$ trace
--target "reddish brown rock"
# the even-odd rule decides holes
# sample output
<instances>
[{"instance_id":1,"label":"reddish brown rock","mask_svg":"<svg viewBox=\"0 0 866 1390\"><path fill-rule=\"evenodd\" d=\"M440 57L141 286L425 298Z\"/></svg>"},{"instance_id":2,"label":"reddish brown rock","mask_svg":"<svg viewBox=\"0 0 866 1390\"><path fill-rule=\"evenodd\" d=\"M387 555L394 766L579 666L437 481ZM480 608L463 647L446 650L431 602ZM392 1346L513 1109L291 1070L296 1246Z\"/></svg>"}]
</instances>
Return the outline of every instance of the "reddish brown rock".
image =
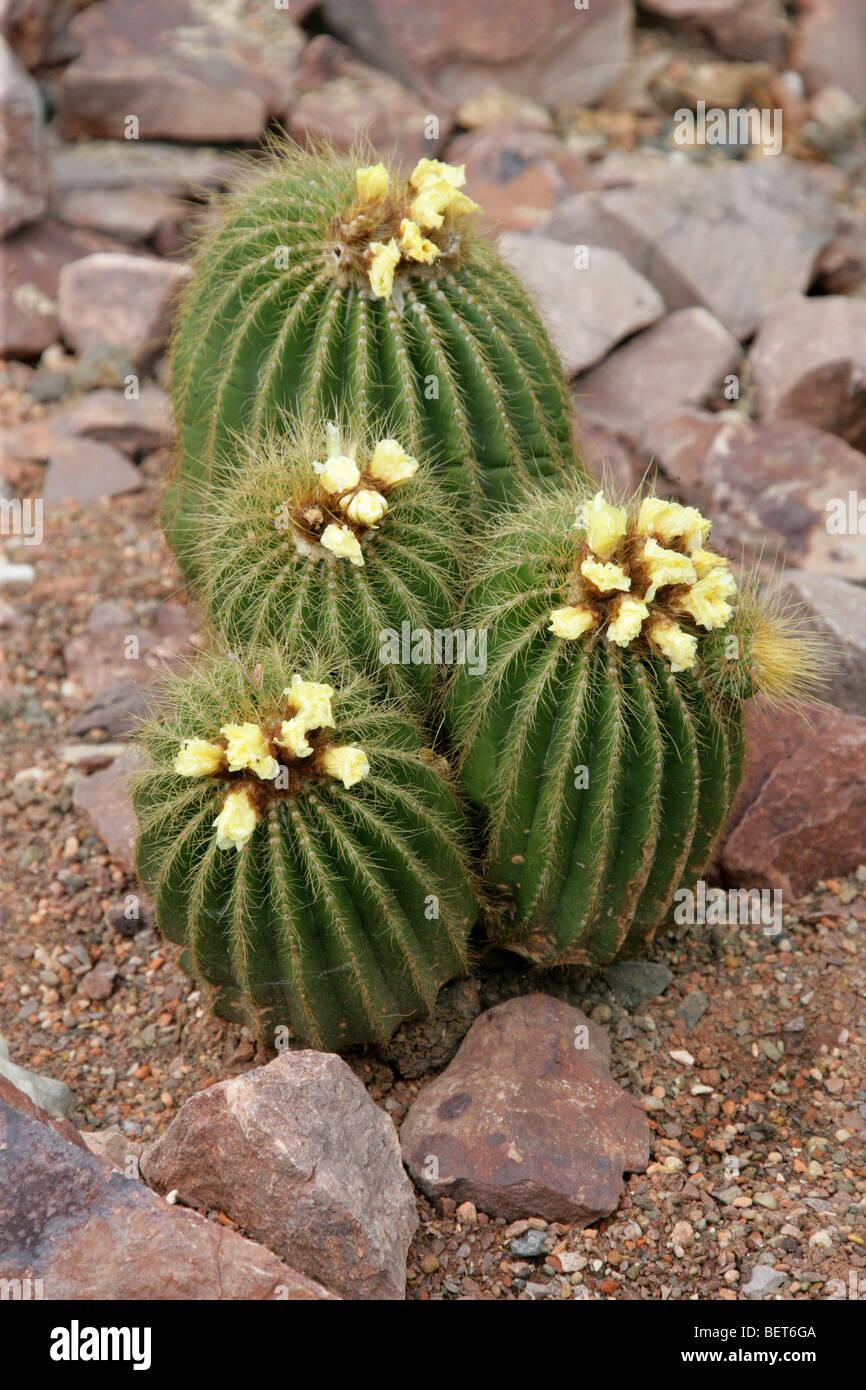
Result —
<instances>
[{"instance_id":1,"label":"reddish brown rock","mask_svg":"<svg viewBox=\"0 0 866 1390\"><path fill-rule=\"evenodd\" d=\"M512 130L521 129L543 131L551 131L555 124L548 110L530 97L494 85L490 85L471 95L461 103L456 113L456 119L459 126L470 131L495 126L502 126Z\"/></svg>"},{"instance_id":2,"label":"reddish brown rock","mask_svg":"<svg viewBox=\"0 0 866 1390\"><path fill-rule=\"evenodd\" d=\"M574 416L575 436L579 455L589 473L605 485L605 491L621 497L630 496L640 481L645 469L645 464L632 439L582 414L579 399Z\"/></svg>"},{"instance_id":3,"label":"reddish brown rock","mask_svg":"<svg viewBox=\"0 0 866 1390\"><path fill-rule=\"evenodd\" d=\"M559 352L568 377L592 366L624 337L659 320L664 311L664 302L652 286L616 253L598 245L585 246L578 257L574 248L544 237L508 231L499 239L503 256L522 279L541 312Z\"/></svg>"},{"instance_id":4,"label":"reddish brown rock","mask_svg":"<svg viewBox=\"0 0 866 1390\"><path fill-rule=\"evenodd\" d=\"M560 204L575 193L593 186L593 180L586 167L556 136L549 132L501 126L488 127L460 136L448 146L449 162L466 165L467 188L482 210L480 219L489 231L507 230L526 231L542 222Z\"/></svg>"},{"instance_id":5,"label":"reddish brown rock","mask_svg":"<svg viewBox=\"0 0 866 1390\"><path fill-rule=\"evenodd\" d=\"M644 1170L649 1160L649 1128L640 1102L621 1089L609 1076L609 1043L604 1031L571 1006L544 994L531 994L492 1008L475 1021L449 1068L420 1092L402 1126L401 1137L404 1159L417 1185L431 1197L446 1196L458 1202L469 1201L490 1214L512 1220L533 1216L585 1225L615 1210L621 1194L623 1172Z\"/></svg>"},{"instance_id":6,"label":"reddish brown rock","mask_svg":"<svg viewBox=\"0 0 866 1390\"><path fill-rule=\"evenodd\" d=\"M70 500L80 502L137 491L145 484L142 476L123 454L110 445L91 440L70 438L58 442L52 450L40 489L44 501L50 504Z\"/></svg>"},{"instance_id":7,"label":"reddish brown rock","mask_svg":"<svg viewBox=\"0 0 866 1390\"><path fill-rule=\"evenodd\" d=\"M42 63L45 57L49 28L49 21L52 0L0 0L0 32L5 38L23 66L31 71Z\"/></svg>"},{"instance_id":8,"label":"reddish brown rock","mask_svg":"<svg viewBox=\"0 0 866 1390\"><path fill-rule=\"evenodd\" d=\"M588 416L641 442L651 424L682 406L699 405L718 390L724 378L738 367L741 352L739 342L706 310L696 307L676 311L611 353L603 362L575 381L573 391L580 409Z\"/></svg>"},{"instance_id":9,"label":"reddish brown rock","mask_svg":"<svg viewBox=\"0 0 866 1390\"><path fill-rule=\"evenodd\" d=\"M191 211L186 205L156 190L130 187L110 191L88 190L73 192L57 197L54 204L57 215L66 225L92 229L131 244L180 235L180 230Z\"/></svg>"},{"instance_id":10,"label":"reddish brown rock","mask_svg":"<svg viewBox=\"0 0 866 1390\"><path fill-rule=\"evenodd\" d=\"M786 17L781 0L638 0L641 9L677 23L677 33L705 37L724 56L734 59L754 60L761 59L778 60L784 53L786 30Z\"/></svg>"},{"instance_id":11,"label":"reddish brown rock","mask_svg":"<svg viewBox=\"0 0 866 1390\"><path fill-rule=\"evenodd\" d=\"M51 424L58 435L82 436L111 445L127 454L146 453L168 446L172 437L172 422L167 395L157 386L143 385L136 396L128 397L124 391L104 388L89 392L51 417Z\"/></svg>"},{"instance_id":12,"label":"reddish brown rock","mask_svg":"<svg viewBox=\"0 0 866 1390\"><path fill-rule=\"evenodd\" d=\"M284 1299L313 1300L334 1297L325 1288L287 1266L267 1249L178 1206L172 1206L88 1152L79 1138L64 1137L4 1095L0 1100L0 1278L9 1279L39 1278L46 1300Z\"/></svg>"},{"instance_id":13,"label":"reddish brown rock","mask_svg":"<svg viewBox=\"0 0 866 1390\"><path fill-rule=\"evenodd\" d=\"M59 120L64 137L99 136L114 139L127 139L128 117L138 118L137 139L166 139L208 143L254 142L263 132L270 116L284 109L294 85L303 38L287 11L254 3L214 6L203 0L106 0L79 13L69 30L81 53L66 69L59 84Z\"/></svg>"},{"instance_id":14,"label":"reddish brown rock","mask_svg":"<svg viewBox=\"0 0 866 1390\"><path fill-rule=\"evenodd\" d=\"M828 86L842 87L858 102L866 102L866 9L860 0L800 0L796 39L789 61L791 66L802 74L807 90L810 94Z\"/></svg>"},{"instance_id":15,"label":"reddish brown rock","mask_svg":"<svg viewBox=\"0 0 866 1390\"><path fill-rule=\"evenodd\" d=\"M0 356L27 359L37 357L61 336L57 305L59 274L63 266L99 250L111 250L115 244L92 233L70 230L48 220L24 228L8 240L0 242Z\"/></svg>"},{"instance_id":16,"label":"reddish brown rock","mask_svg":"<svg viewBox=\"0 0 866 1390\"><path fill-rule=\"evenodd\" d=\"M856 511L857 499L866 497L866 458L839 438L796 420L756 425L731 410L717 415L687 410L651 426L646 432L645 449L674 483L678 495L702 509L714 520L713 542L735 556L744 553L747 559L784 560L817 573L866 582L866 529Z\"/></svg>"},{"instance_id":17,"label":"reddish brown rock","mask_svg":"<svg viewBox=\"0 0 866 1390\"><path fill-rule=\"evenodd\" d=\"M543 226L544 234L572 244L597 243L620 252L660 292L669 310L701 304L739 339L752 335L767 305L809 287L820 251L833 234L835 219L831 201L821 183L798 162L782 156L738 163L716 170L682 170L677 180L578 194L560 207Z\"/></svg>"},{"instance_id":18,"label":"reddish brown rock","mask_svg":"<svg viewBox=\"0 0 866 1390\"><path fill-rule=\"evenodd\" d=\"M101 694L114 681L152 682L169 670L181 668L193 656L194 630L189 609L178 603L166 602L145 625L138 622L122 608L113 604L98 604L90 614L85 632L69 640L64 647L64 658L69 678L83 695L90 696Z\"/></svg>"},{"instance_id":19,"label":"reddish brown rock","mask_svg":"<svg viewBox=\"0 0 866 1390\"><path fill-rule=\"evenodd\" d=\"M415 89L433 88L455 105L493 82L548 104L591 105L616 83L630 57L633 19L632 0L594 0L585 8L577 9L572 0L538 0L533 6L501 5L492 0L477 0L469 7L461 0L438 0L435 5L422 7L399 0L325 0L324 13L331 26L369 60L386 68Z\"/></svg>"},{"instance_id":20,"label":"reddish brown rock","mask_svg":"<svg viewBox=\"0 0 866 1390\"><path fill-rule=\"evenodd\" d=\"M355 1299L398 1299L404 1296L407 1248L418 1223L412 1187L402 1167L396 1133L390 1118L373 1103L361 1082L337 1055L293 1050L273 1061L195 1095L184 1104L164 1135L145 1154L141 1166L147 1181L162 1191L176 1189L187 1203L225 1212L246 1231L335 1291Z\"/></svg>"},{"instance_id":21,"label":"reddish brown rock","mask_svg":"<svg viewBox=\"0 0 866 1390\"><path fill-rule=\"evenodd\" d=\"M301 63L297 97L293 97L282 118L290 135L301 144L326 139L340 149L347 150L363 136L384 156L394 155L410 168L422 157L435 157L450 133L453 123L449 112L438 110L434 113L410 91L392 77L354 57L349 48L327 35L318 35L310 44Z\"/></svg>"},{"instance_id":22,"label":"reddish brown rock","mask_svg":"<svg viewBox=\"0 0 866 1390\"><path fill-rule=\"evenodd\" d=\"M113 761L109 767L79 780L73 789L73 804L77 813L85 818L102 840L119 865L130 874L134 872L134 860L137 825L129 791L129 777L141 767L141 759L136 749L131 748Z\"/></svg>"},{"instance_id":23,"label":"reddish brown rock","mask_svg":"<svg viewBox=\"0 0 866 1390\"><path fill-rule=\"evenodd\" d=\"M169 263L155 258L117 253L98 253L63 267L59 277L59 311L64 339L78 352L100 343L111 343L121 348L135 365L147 365L164 344L169 332L172 313L179 290L191 274L188 266Z\"/></svg>"},{"instance_id":24,"label":"reddish brown rock","mask_svg":"<svg viewBox=\"0 0 866 1390\"><path fill-rule=\"evenodd\" d=\"M56 140L49 144L50 179L53 192L59 200L100 192L115 192L121 195L139 191L158 193L168 198L180 200L202 195L205 191L225 187L238 158L231 152L211 147L189 147L154 141L122 141L93 139L77 141L73 144Z\"/></svg>"},{"instance_id":25,"label":"reddish brown rock","mask_svg":"<svg viewBox=\"0 0 866 1390\"><path fill-rule=\"evenodd\" d=\"M866 861L866 782L862 776L866 760L866 719L830 707L809 710L807 724L798 710L769 708L758 698L746 706L747 772L721 855L722 868L739 887L779 889L789 899L803 894L817 879L846 875Z\"/></svg>"},{"instance_id":26,"label":"reddish brown rock","mask_svg":"<svg viewBox=\"0 0 866 1390\"><path fill-rule=\"evenodd\" d=\"M861 587L831 575L814 574L807 571L791 569L782 576L785 591L818 630L825 634L831 645L827 684L821 690L822 699L850 713L866 716L866 595Z\"/></svg>"},{"instance_id":27,"label":"reddish brown rock","mask_svg":"<svg viewBox=\"0 0 866 1390\"><path fill-rule=\"evenodd\" d=\"M8 235L20 227L39 218L47 207L47 159L44 140L42 100L37 85L18 61L8 43L0 36L0 237Z\"/></svg>"},{"instance_id":28,"label":"reddish brown rock","mask_svg":"<svg viewBox=\"0 0 866 1390\"><path fill-rule=\"evenodd\" d=\"M750 356L751 375L755 386L757 417L765 421L796 418L841 436L859 450L866 450L866 300L834 295L810 298L796 297L773 306L765 315Z\"/></svg>"},{"instance_id":29,"label":"reddish brown rock","mask_svg":"<svg viewBox=\"0 0 866 1390\"><path fill-rule=\"evenodd\" d=\"M0 1106L7 1105L18 1109L28 1116L51 1128L59 1135L78 1147L84 1147L78 1131L72 1122L62 1114L50 1112L37 1103L5 1074L0 1070ZM0 1057L4 1061L8 1060L0 1049ZM25 1072L25 1069L15 1067L15 1072ZM50 1083L59 1086L64 1083Z\"/></svg>"}]
</instances>

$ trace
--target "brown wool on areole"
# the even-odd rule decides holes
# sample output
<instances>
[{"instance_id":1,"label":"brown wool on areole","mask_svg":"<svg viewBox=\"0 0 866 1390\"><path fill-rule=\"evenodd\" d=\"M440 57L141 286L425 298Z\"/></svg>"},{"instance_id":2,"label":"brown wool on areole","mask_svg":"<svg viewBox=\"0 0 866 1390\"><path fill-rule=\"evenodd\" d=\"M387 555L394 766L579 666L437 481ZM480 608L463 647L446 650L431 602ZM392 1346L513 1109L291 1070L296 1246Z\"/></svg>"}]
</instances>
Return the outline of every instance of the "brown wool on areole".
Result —
<instances>
[{"instance_id":1,"label":"brown wool on areole","mask_svg":"<svg viewBox=\"0 0 866 1390\"><path fill-rule=\"evenodd\" d=\"M328 525L332 524L344 527L352 532L359 541L369 535L372 528L362 522L355 521L346 509L354 497L365 490L379 493L389 504L395 486L375 477L366 471L362 471L357 484L337 494L327 492L323 487L317 486L303 499L295 503L290 514L290 522L292 533L296 538L308 543L317 544Z\"/></svg>"}]
</instances>

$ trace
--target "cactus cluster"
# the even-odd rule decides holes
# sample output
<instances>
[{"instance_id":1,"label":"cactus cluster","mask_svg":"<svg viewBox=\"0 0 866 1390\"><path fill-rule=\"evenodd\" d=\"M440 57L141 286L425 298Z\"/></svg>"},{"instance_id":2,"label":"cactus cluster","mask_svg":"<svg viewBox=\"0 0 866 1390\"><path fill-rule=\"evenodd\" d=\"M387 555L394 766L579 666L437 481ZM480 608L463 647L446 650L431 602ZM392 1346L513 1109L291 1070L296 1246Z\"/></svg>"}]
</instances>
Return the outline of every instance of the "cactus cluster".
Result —
<instances>
[{"instance_id":1,"label":"cactus cluster","mask_svg":"<svg viewBox=\"0 0 866 1390\"><path fill-rule=\"evenodd\" d=\"M462 168L423 159L408 174L327 150L279 149L253 171L203 240L179 313L171 356L179 448L164 501L164 529L197 593L212 636L212 654L169 688L165 718L142 729L147 765L135 783L139 876L154 897L160 927L220 1014L245 1021L269 1044L281 1026L319 1048L386 1041L402 1020L431 1008L441 984L464 968L480 903L490 936L539 964L598 965L645 947L679 887L701 872L717 840L741 777L743 701L758 687L780 698L805 685L814 654L782 615L736 583L727 560L707 548L709 524L697 511L647 494L617 504L591 486L573 450L569 395L556 356L532 303L477 230ZM460 633L485 634L487 662L457 665L447 683L425 651L458 623ZM385 660L385 637L420 632L421 660Z\"/></svg>"}]
</instances>

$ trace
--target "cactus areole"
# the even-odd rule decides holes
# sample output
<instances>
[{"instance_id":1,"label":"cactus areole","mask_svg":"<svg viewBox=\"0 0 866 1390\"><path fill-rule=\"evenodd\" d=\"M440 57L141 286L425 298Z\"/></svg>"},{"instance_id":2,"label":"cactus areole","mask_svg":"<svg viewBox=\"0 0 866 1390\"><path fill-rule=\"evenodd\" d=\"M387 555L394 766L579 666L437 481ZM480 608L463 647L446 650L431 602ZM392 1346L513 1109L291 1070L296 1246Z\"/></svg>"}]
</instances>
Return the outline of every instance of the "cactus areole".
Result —
<instances>
[{"instance_id":1,"label":"cactus areole","mask_svg":"<svg viewBox=\"0 0 866 1390\"><path fill-rule=\"evenodd\" d=\"M301 419L337 419L349 412L364 432L384 419L412 455L425 458L478 513L487 500L504 501L518 480L553 474L574 464L569 399L560 364L536 312L516 278L473 226L476 205L463 192L464 168L423 158L407 176L330 151L308 153L285 145L251 172L246 184L226 199L221 219L200 244L193 277L181 303L172 349L172 382L180 449L164 508L165 529L189 575L195 572L195 482L211 477L242 438L248 440L292 414Z\"/></svg>"}]
</instances>

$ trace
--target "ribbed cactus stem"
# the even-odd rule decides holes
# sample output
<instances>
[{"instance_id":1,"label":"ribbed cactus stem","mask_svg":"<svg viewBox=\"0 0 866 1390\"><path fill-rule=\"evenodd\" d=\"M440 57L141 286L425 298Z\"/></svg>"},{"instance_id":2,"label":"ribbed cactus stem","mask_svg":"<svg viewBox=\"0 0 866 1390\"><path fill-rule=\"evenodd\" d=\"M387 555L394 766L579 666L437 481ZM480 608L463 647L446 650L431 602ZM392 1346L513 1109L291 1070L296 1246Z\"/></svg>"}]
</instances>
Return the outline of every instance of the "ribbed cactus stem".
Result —
<instances>
[{"instance_id":1,"label":"ribbed cactus stem","mask_svg":"<svg viewBox=\"0 0 866 1390\"><path fill-rule=\"evenodd\" d=\"M182 947L181 962L203 985L216 1012L252 1025L265 1043L273 1046L282 1027L315 1047L333 1049L386 1040L403 1019L431 1009L441 983L462 970L476 908L466 860L464 819L451 787L425 749L417 727L399 706L376 700L358 679L342 687L298 677L289 684L284 659L271 654L248 681L233 662L214 657L194 676L170 684L174 714L142 735L150 763L133 788L139 827L137 861L140 878L153 897L162 934ZM309 673L315 664L309 649L297 658Z\"/></svg>"},{"instance_id":2,"label":"ribbed cactus stem","mask_svg":"<svg viewBox=\"0 0 866 1390\"><path fill-rule=\"evenodd\" d=\"M736 793L743 765L741 702L775 670L779 694L806 693L815 669L815 650L784 617L757 600L753 585L739 596L726 559L704 548L710 524L694 510L658 498L640 497L621 507L565 489L533 495L491 527L482 547L485 558L465 604L464 623L489 627L487 674L457 673L449 695L449 722L460 753L464 790L483 815L488 835L487 872L502 906L493 928L498 940L541 964L573 963L594 968L643 949L666 916L677 887L692 884L711 859Z\"/></svg>"},{"instance_id":3,"label":"ribbed cactus stem","mask_svg":"<svg viewBox=\"0 0 866 1390\"><path fill-rule=\"evenodd\" d=\"M423 160L407 179L381 165L360 168L358 158L327 151L311 154L284 145L225 201L222 218L200 243L193 279L181 304L172 350L173 393L180 437L176 472L165 505L166 528L186 568L193 566L185 517L193 504L188 484L210 479L243 436L257 438L291 413L307 421L350 414L365 431L384 417L412 453L429 460L451 486L478 507L486 497L502 501L520 479L556 473L573 464L569 398L561 367L537 313L519 283L472 227L471 204L459 190L463 170ZM390 246L397 261L381 264Z\"/></svg>"}]
</instances>

